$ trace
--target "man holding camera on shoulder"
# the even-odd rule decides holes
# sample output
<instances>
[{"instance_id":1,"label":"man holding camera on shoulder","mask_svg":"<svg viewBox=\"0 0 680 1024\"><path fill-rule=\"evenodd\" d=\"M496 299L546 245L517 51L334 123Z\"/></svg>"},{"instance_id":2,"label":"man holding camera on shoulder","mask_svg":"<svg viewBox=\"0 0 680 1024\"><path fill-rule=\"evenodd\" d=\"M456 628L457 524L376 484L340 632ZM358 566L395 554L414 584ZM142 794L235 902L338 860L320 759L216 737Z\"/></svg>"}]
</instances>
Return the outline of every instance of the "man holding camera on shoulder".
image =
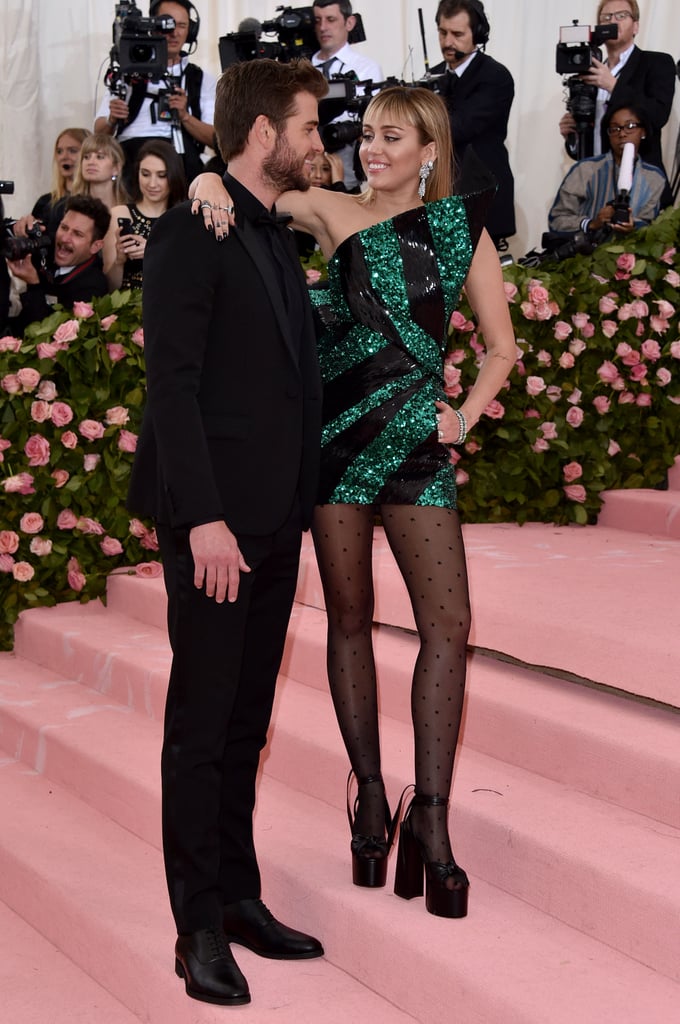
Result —
<instances>
[{"instance_id":1,"label":"man holding camera on shoulder","mask_svg":"<svg viewBox=\"0 0 680 1024\"><path fill-rule=\"evenodd\" d=\"M649 163L659 167L665 176L661 147L661 130L670 117L674 95L676 71L673 59L669 54L642 50L635 45L635 38L639 30L640 12L637 0L599 0L596 19L598 25L616 25L618 32L615 38L606 40L607 61L602 62L594 57L588 72L580 76L582 81L597 88L592 153L597 156L610 150L611 139L604 127L603 122L608 106L615 103L618 108L623 104L643 103L648 113L649 127L646 142L646 157ZM567 111L560 120L560 128L569 155L575 157L576 123L571 113Z\"/></svg>"},{"instance_id":2,"label":"man holding camera on shoulder","mask_svg":"<svg viewBox=\"0 0 680 1024\"><path fill-rule=\"evenodd\" d=\"M130 177L138 151L147 140L161 138L173 143L182 157L188 182L204 169L200 155L206 146L214 147L213 115L215 100L215 79L187 59L197 40L200 21L196 7L188 0L151 0L149 17L171 17L175 23L174 29L166 35L168 60L167 81L151 80L134 81L127 89L127 99L116 96L105 97L97 113L94 130L116 135L127 157L124 174L126 186L131 189ZM176 144L172 125L181 135L181 147Z\"/></svg>"},{"instance_id":3,"label":"man holding camera on shoulder","mask_svg":"<svg viewBox=\"0 0 680 1024\"><path fill-rule=\"evenodd\" d=\"M108 293L108 286L103 270L100 253L110 221L109 211L99 199L81 194L72 196L67 200L63 217L56 231L53 265L39 272L34 264L30 253L17 260L7 260L7 264L13 275L26 283L27 287L21 296L22 311L11 327L20 329L49 315L55 302L69 309L76 301L87 301Z\"/></svg>"}]
</instances>

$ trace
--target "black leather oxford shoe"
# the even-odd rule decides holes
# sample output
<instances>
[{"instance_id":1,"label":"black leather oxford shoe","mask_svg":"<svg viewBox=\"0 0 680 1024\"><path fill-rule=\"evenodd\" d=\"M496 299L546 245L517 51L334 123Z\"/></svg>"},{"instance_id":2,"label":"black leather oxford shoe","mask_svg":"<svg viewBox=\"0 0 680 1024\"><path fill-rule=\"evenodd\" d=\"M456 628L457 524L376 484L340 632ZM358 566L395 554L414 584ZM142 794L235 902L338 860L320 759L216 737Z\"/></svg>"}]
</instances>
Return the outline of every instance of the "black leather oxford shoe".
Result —
<instances>
[{"instance_id":1,"label":"black leather oxford shoe","mask_svg":"<svg viewBox=\"0 0 680 1024\"><path fill-rule=\"evenodd\" d=\"M242 1005L250 1002L250 995L247 982L235 961L223 932L217 929L206 929L178 936L175 951L175 970L177 975L185 981L186 994L193 998L210 1003L224 1005Z\"/></svg>"},{"instance_id":2,"label":"black leather oxford shoe","mask_svg":"<svg viewBox=\"0 0 680 1024\"><path fill-rule=\"evenodd\" d=\"M260 956L275 959L309 959L322 956L324 951L320 942L311 936L288 927L276 920L261 899L246 899L225 906L223 923L227 940L244 946Z\"/></svg>"}]
</instances>

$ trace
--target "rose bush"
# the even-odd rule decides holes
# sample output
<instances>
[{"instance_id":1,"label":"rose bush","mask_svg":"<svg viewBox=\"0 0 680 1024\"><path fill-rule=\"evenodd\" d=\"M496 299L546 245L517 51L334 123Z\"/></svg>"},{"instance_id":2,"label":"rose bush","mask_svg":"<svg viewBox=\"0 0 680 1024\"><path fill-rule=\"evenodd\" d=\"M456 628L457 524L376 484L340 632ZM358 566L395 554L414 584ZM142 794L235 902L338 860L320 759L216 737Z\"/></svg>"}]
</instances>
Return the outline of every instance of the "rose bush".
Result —
<instances>
[{"instance_id":1,"label":"rose bush","mask_svg":"<svg viewBox=\"0 0 680 1024\"><path fill-rule=\"evenodd\" d=\"M87 303L76 303L72 313L54 312L49 318L28 328L23 340L9 337L0 340L0 648L11 648L14 622L23 608L105 596L106 577L113 571L137 571L147 577L160 569L153 525L131 517L124 505L144 400L144 372L140 293L121 292Z\"/></svg>"}]
</instances>

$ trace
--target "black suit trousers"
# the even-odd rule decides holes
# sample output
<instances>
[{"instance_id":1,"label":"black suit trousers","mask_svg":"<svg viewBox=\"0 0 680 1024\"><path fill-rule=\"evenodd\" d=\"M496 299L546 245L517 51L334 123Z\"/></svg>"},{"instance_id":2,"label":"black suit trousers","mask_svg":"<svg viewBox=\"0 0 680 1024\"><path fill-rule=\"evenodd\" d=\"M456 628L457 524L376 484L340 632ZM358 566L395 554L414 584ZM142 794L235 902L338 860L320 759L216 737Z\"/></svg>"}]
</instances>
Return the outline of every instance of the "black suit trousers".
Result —
<instances>
[{"instance_id":1,"label":"black suit trousers","mask_svg":"<svg viewBox=\"0 0 680 1024\"><path fill-rule=\"evenodd\" d=\"M221 925L223 904L260 896L260 876L255 852L252 822L260 753L265 743L288 623L296 586L301 538L300 516L297 507L282 528L270 536L238 536L239 546L252 572L241 574L237 602L219 604L193 585L194 566L189 544L189 530L158 525L157 532L162 555L168 599L168 623L173 659L167 696L161 768L164 859L171 905L179 934Z\"/></svg>"}]
</instances>

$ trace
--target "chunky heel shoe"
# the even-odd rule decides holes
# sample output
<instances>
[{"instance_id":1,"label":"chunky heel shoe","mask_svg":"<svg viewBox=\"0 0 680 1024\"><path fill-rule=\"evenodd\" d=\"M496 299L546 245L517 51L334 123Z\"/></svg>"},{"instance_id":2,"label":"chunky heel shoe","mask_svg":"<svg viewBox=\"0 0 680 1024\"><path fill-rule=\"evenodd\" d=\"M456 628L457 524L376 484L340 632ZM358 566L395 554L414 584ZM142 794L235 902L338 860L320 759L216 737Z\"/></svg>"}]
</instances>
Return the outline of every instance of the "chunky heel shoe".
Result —
<instances>
[{"instance_id":1,"label":"chunky heel shoe","mask_svg":"<svg viewBox=\"0 0 680 1024\"><path fill-rule=\"evenodd\" d=\"M359 796L354 797L353 814L350 803L350 791L354 772L350 771L347 783L347 814L352 835L351 846L353 883L358 886L367 887L382 887L386 884L387 862L389 853L393 844L398 818L392 819L388 803L384 791L382 776L378 774L361 778L357 777L357 783L359 787L379 782L383 789L386 835L365 835L355 832L355 824L359 800Z\"/></svg>"},{"instance_id":2,"label":"chunky heel shoe","mask_svg":"<svg viewBox=\"0 0 680 1024\"><path fill-rule=\"evenodd\" d=\"M394 891L397 896L408 900L423 895L423 874L425 878L425 898L427 911L433 915L450 918L461 918L467 916L469 881L466 874L452 859L447 863L428 861L425 846L414 833L411 812L414 806L429 807L448 806L448 801L440 797L429 797L416 793L412 799L400 828Z\"/></svg>"}]
</instances>

